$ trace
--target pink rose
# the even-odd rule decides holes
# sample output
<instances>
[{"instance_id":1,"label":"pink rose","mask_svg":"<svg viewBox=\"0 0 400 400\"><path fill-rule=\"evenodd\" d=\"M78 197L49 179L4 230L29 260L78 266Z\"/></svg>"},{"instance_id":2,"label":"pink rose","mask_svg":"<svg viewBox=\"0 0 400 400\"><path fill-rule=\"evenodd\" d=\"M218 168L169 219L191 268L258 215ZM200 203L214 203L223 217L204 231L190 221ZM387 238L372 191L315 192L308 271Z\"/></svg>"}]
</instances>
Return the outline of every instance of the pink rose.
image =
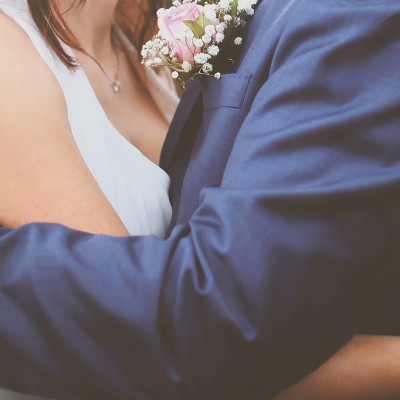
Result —
<instances>
[{"instance_id":1,"label":"pink rose","mask_svg":"<svg viewBox=\"0 0 400 400\"><path fill-rule=\"evenodd\" d=\"M158 19L158 24L162 38L168 41L172 45L177 57L180 62L187 61L193 63L193 55L200 52L200 50L195 48L191 40L187 39L185 35L187 28L183 21L188 20L195 21L202 13L204 7L191 3L186 3L177 7L172 7L165 11Z\"/></svg>"}]
</instances>

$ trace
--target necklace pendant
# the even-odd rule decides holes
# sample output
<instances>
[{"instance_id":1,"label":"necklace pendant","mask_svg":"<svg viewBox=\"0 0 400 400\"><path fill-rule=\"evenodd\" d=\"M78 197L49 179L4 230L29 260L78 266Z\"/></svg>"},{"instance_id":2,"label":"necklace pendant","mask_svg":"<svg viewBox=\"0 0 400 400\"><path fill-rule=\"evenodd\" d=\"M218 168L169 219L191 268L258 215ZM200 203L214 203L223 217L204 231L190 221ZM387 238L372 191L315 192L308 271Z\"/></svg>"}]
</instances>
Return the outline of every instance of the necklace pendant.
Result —
<instances>
[{"instance_id":1,"label":"necklace pendant","mask_svg":"<svg viewBox=\"0 0 400 400\"><path fill-rule=\"evenodd\" d=\"M121 89L121 85L119 81L117 80L118 81L114 81L112 85L112 90L113 88L114 93L119 93Z\"/></svg>"}]
</instances>

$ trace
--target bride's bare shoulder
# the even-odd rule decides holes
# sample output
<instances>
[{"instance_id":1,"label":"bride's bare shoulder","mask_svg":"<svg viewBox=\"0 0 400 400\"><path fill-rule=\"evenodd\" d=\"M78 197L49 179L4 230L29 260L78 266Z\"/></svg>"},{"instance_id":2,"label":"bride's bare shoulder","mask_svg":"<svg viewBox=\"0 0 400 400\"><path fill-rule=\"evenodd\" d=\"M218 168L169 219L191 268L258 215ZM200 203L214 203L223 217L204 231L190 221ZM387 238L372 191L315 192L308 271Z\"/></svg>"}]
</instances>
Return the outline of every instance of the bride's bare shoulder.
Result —
<instances>
[{"instance_id":1,"label":"bride's bare shoulder","mask_svg":"<svg viewBox=\"0 0 400 400\"><path fill-rule=\"evenodd\" d=\"M64 100L61 89L55 77L35 48L31 40L22 28L12 19L0 11L0 83L3 93L8 93L7 98L11 97L15 100L15 104L34 96L39 100L46 95L48 101L50 96L52 102L55 101L54 105L58 104L60 107L64 108ZM0 104L7 100L4 96L0 96ZM29 97L26 96L29 91Z\"/></svg>"},{"instance_id":2,"label":"bride's bare shoulder","mask_svg":"<svg viewBox=\"0 0 400 400\"><path fill-rule=\"evenodd\" d=\"M55 76L36 50L30 39L20 27L3 14L0 18L0 185L0 225L15 227L26 223L39 221L61 223L84 231L122 235L128 234L125 227L97 184L85 163L77 147L69 124L66 101L61 88Z\"/></svg>"},{"instance_id":3,"label":"bride's bare shoulder","mask_svg":"<svg viewBox=\"0 0 400 400\"><path fill-rule=\"evenodd\" d=\"M22 56L27 55L34 52L34 47L30 39L23 29L11 18L7 15L0 9L0 49L2 56L0 60L2 62L6 61L17 54L18 56Z\"/></svg>"}]
</instances>

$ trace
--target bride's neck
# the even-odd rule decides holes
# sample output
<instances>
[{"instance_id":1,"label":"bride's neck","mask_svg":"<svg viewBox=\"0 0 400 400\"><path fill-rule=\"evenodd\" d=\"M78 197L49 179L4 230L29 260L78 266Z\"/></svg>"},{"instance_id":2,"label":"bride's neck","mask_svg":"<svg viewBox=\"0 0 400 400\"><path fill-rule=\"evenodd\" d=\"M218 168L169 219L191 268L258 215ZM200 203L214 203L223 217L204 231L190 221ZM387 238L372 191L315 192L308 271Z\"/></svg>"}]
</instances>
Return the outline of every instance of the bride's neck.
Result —
<instances>
[{"instance_id":1,"label":"bride's neck","mask_svg":"<svg viewBox=\"0 0 400 400\"><path fill-rule=\"evenodd\" d=\"M114 53L111 33L113 18L117 0L88 0L81 6L75 6L65 13L63 17L66 23L84 49L90 54L97 59L107 59L109 55ZM68 10L71 0L61 1L64 10Z\"/></svg>"}]
</instances>

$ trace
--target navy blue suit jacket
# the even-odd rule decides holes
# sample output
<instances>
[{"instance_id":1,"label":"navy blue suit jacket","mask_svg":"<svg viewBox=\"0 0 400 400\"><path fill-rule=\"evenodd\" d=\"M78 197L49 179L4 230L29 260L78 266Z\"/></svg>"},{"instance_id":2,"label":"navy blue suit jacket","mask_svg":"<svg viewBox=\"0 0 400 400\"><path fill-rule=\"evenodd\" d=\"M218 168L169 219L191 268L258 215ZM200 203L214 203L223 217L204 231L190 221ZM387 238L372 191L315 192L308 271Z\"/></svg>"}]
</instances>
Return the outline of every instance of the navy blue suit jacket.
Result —
<instances>
[{"instance_id":1,"label":"navy blue suit jacket","mask_svg":"<svg viewBox=\"0 0 400 400\"><path fill-rule=\"evenodd\" d=\"M235 64L227 68L221 80L205 79L188 87L163 150L162 165L171 172L174 226L165 242L152 237L115 238L81 233L56 225L31 224L13 231L0 229L0 385L63 399L231 399L265 399L309 373L351 338L399 285L400 270L400 6L397 0L262 0L251 22Z\"/></svg>"}]
</instances>

